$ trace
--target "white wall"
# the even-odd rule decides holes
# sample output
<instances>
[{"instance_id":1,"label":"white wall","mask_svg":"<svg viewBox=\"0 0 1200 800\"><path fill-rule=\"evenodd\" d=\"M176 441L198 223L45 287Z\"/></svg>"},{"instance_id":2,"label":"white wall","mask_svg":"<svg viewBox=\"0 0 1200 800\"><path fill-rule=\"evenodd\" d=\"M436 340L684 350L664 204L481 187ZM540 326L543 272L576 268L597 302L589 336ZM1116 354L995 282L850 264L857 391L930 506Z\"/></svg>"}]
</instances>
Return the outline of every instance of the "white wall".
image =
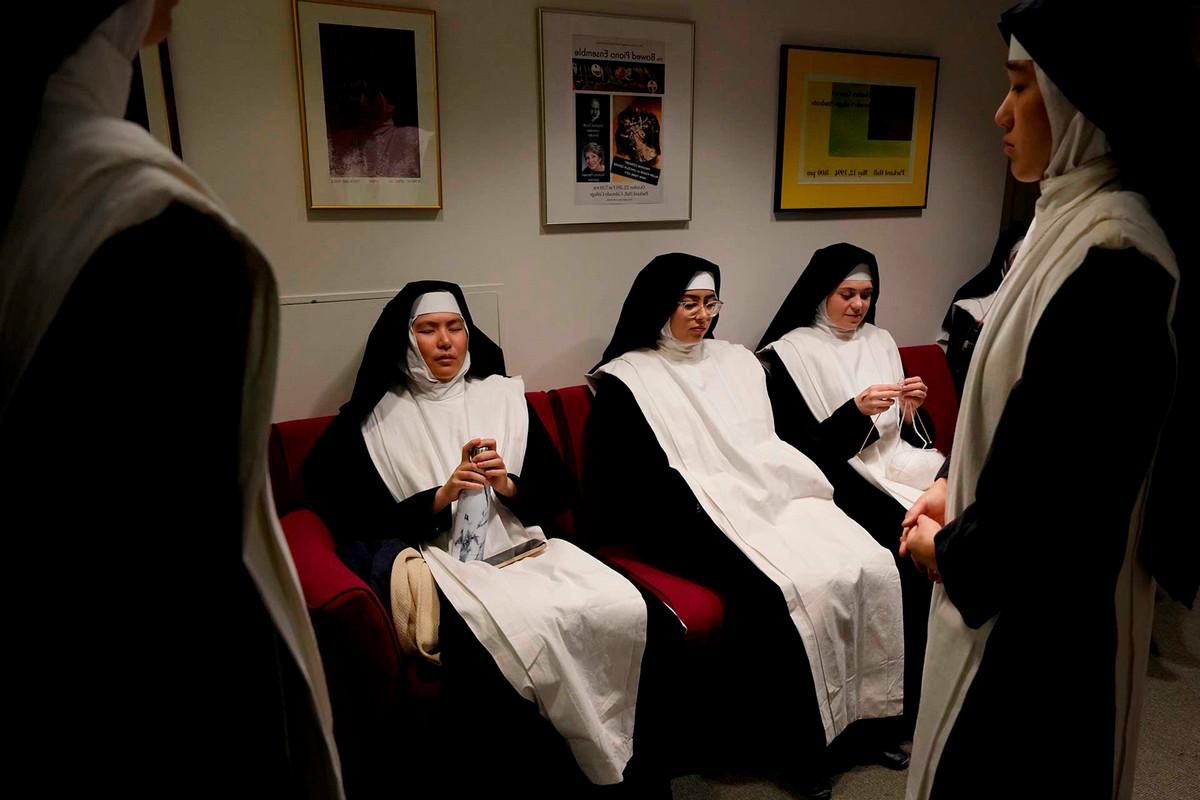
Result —
<instances>
[{"instance_id":1,"label":"white wall","mask_svg":"<svg viewBox=\"0 0 1200 800\"><path fill-rule=\"evenodd\" d=\"M399 289L408 280L436 277L473 285L488 284L500 295L498 325L511 372L524 375L531 389L574 384L601 354L633 276L654 255L676 249L696 253L723 266L722 337L753 345L815 247L849 240L878 254L884 298L877 319L902 345L931 341L953 290L987 260L999 223L1005 165L992 115L1005 90L1004 49L994 21L1011 0L919 0L914 2L719 0L557 0L556 7L694 20L696 27L692 222L658 226L575 226L565 230L540 226L537 30L535 0L469 0L396 3L433 8L437 13L444 207L441 212L306 211L290 3L286 0L193 0L178 7L170 41L184 159L206 177L272 260L282 296ZM776 219L772 213L779 56L780 43L928 54L941 57L928 202L925 211L819 213ZM330 413L347 396L366 335L382 303L376 299L326 305L285 306L275 419Z\"/></svg>"}]
</instances>

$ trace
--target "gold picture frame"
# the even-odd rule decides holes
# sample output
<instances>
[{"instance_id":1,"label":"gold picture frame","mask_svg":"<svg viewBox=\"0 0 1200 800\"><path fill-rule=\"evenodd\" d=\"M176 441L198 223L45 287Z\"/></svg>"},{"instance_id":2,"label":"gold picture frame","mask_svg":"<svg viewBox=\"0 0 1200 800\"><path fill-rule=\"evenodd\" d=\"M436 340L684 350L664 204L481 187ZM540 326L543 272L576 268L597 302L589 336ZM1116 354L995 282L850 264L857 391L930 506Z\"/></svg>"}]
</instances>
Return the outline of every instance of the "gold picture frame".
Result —
<instances>
[{"instance_id":1,"label":"gold picture frame","mask_svg":"<svg viewBox=\"0 0 1200 800\"><path fill-rule=\"evenodd\" d=\"M780 47L780 88L775 185L775 210L922 208L926 207L939 62L938 57L787 45Z\"/></svg>"},{"instance_id":2,"label":"gold picture frame","mask_svg":"<svg viewBox=\"0 0 1200 800\"><path fill-rule=\"evenodd\" d=\"M294 38L307 206L311 209L440 209L442 205L440 137L437 77L436 20L434 11L337 0L292 0Z\"/></svg>"},{"instance_id":3,"label":"gold picture frame","mask_svg":"<svg viewBox=\"0 0 1200 800\"><path fill-rule=\"evenodd\" d=\"M127 117L146 128L157 139L182 159L182 151L171 72L169 49L166 39L158 44L141 48L135 61L131 95L127 110Z\"/></svg>"}]
</instances>

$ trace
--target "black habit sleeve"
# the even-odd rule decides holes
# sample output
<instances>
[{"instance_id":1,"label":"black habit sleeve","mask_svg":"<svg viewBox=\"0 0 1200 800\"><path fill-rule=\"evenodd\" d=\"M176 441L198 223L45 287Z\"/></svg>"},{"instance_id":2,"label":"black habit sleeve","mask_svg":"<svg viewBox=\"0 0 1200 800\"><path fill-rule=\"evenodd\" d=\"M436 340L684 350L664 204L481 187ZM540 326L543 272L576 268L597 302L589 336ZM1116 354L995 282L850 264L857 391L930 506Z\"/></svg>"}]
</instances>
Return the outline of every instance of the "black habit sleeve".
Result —
<instances>
[{"instance_id":1,"label":"black habit sleeve","mask_svg":"<svg viewBox=\"0 0 1200 800\"><path fill-rule=\"evenodd\" d=\"M855 456L866 446L878 440L879 435L870 418L862 414L852 397L825 420L818 422L782 361L772 348L762 352L760 360L766 370L768 391L771 401L777 435L782 439L821 463L845 461Z\"/></svg>"},{"instance_id":2,"label":"black habit sleeve","mask_svg":"<svg viewBox=\"0 0 1200 800\"><path fill-rule=\"evenodd\" d=\"M516 496L512 498L496 495L526 526L541 526L548 537L558 534L553 522L555 517L574 504L575 496L574 485L558 452L534 408L527 403L529 430L524 462L520 476L509 474L517 486Z\"/></svg>"},{"instance_id":3,"label":"black habit sleeve","mask_svg":"<svg viewBox=\"0 0 1200 800\"><path fill-rule=\"evenodd\" d=\"M352 418L340 414L330 425L316 443L303 465L306 494L314 509L328 525L335 540L340 544L358 541L376 541L398 539L414 545L431 540L451 526L449 507L435 514L433 510L434 495L439 487L435 486L399 502L395 501L371 459L359 426Z\"/></svg>"},{"instance_id":4,"label":"black habit sleeve","mask_svg":"<svg viewBox=\"0 0 1200 800\"><path fill-rule=\"evenodd\" d=\"M323 433L303 465L306 492L314 510L324 519L337 543L337 552L346 564L383 598L389 597L392 561L404 548L432 540L452 526L450 505L435 513L432 508L438 485L396 503L371 459L358 424L346 416L338 416ZM518 497L510 499L499 496L525 525L542 525L548 537L554 533L552 518L570 504L574 495L560 458L535 412L529 407L530 425L522 476L511 476L518 487Z\"/></svg>"},{"instance_id":5,"label":"black habit sleeve","mask_svg":"<svg viewBox=\"0 0 1200 800\"><path fill-rule=\"evenodd\" d=\"M336 552L346 565L374 590L389 608L391 569L396 556L407 547L431 540L452 524L449 506L434 514L433 505L436 485L396 503L371 459L358 423L348 416L340 414L319 438L303 465L306 494L313 508L328 526L337 544Z\"/></svg>"},{"instance_id":6,"label":"black habit sleeve","mask_svg":"<svg viewBox=\"0 0 1200 800\"><path fill-rule=\"evenodd\" d=\"M1047 592L1059 592L1061 603L1078 602L1083 592L1111 593L1123 556L1132 509L1148 467L1171 392L1173 354L1164 317L1172 286L1163 268L1132 250L1092 250L1047 306L1030 341L1022 375L1010 393L977 484L975 501L935 536L938 567L949 595L969 626L977 627L1029 592L1031 580L1038 584L1044 600ZM1140 299L1131 320L1130 290Z\"/></svg>"},{"instance_id":7,"label":"black habit sleeve","mask_svg":"<svg viewBox=\"0 0 1200 800\"><path fill-rule=\"evenodd\" d=\"M851 397L826 420L818 422L781 359L772 348L762 352L759 356L767 375L767 382L777 434L782 439L821 463L848 460L879 439L879 434L870 417L862 414ZM918 409L913 423L900 426L901 438L915 447L925 447L921 434L931 443L936 436L933 420L923 407Z\"/></svg>"}]
</instances>

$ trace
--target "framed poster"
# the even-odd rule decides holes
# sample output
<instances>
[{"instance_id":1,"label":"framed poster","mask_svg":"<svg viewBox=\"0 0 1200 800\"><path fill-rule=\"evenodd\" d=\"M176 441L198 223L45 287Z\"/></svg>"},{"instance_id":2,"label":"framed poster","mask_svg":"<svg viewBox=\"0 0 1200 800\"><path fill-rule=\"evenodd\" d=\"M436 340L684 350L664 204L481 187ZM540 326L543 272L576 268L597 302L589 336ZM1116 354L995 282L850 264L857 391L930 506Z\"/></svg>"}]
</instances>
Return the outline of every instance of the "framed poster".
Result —
<instances>
[{"instance_id":1,"label":"framed poster","mask_svg":"<svg viewBox=\"0 0 1200 800\"><path fill-rule=\"evenodd\" d=\"M693 92L694 30L693 22L539 9L544 199L544 223L555 224L689 220L691 213L691 171Z\"/></svg>"},{"instance_id":2,"label":"framed poster","mask_svg":"<svg viewBox=\"0 0 1200 800\"><path fill-rule=\"evenodd\" d=\"M780 91L775 188L775 210L893 208L924 208L926 203L939 58L782 45L780 63Z\"/></svg>"},{"instance_id":3,"label":"framed poster","mask_svg":"<svg viewBox=\"0 0 1200 800\"><path fill-rule=\"evenodd\" d=\"M182 153L172 80L168 44L165 40L155 46L141 48L133 63L134 69L130 96L125 118L142 125L159 141L174 152L177 157L182 158Z\"/></svg>"},{"instance_id":4,"label":"framed poster","mask_svg":"<svg viewBox=\"0 0 1200 800\"><path fill-rule=\"evenodd\" d=\"M292 0L307 202L309 208L441 208L441 168L437 86L435 14L431 11L331 0Z\"/></svg>"}]
</instances>

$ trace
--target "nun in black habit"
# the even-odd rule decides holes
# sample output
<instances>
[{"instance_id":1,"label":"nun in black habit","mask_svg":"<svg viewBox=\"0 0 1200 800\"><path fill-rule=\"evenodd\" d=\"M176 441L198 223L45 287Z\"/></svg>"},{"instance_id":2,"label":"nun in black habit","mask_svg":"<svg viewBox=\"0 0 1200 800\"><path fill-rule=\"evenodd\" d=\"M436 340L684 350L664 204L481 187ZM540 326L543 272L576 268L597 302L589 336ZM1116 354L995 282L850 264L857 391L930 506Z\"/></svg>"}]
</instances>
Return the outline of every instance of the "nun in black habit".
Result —
<instances>
[{"instance_id":1,"label":"nun in black habit","mask_svg":"<svg viewBox=\"0 0 1200 800\"><path fill-rule=\"evenodd\" d=\"M810 460L775 436L762 368L752 354L742 346L712 338L719 311L720 268L695 256L675 253L657 257L638 274L622 309L612 340L590 376L596 391L587 434L585 485L590 494L592 536L602 542L633 544L653 563L720 589L728 602L724 629L734 671L753 670L737 702L744 716L740 743L751 744L745 730L770 732L769 741L753 741L759 751L774 757L811 796L829 796L823 747L855 720L900 714L903 691L899 579L892 558L832 502L833 489ZM607 511L617 502L624 511L618 525Z\"/></svg>"},{"instance_id":2,"label":"nun in black habit","mask_svg":"<svg viewBox=\"0 0 1200 800\"><path fill-rule=\"evenodd\" d=\"M919 376L905 377L896 344L886 330L873 325L880 294L879 270L874 254L850 244L838 243L816 251L759 342L759 357L765 368L777 435L816 461L834 487L834 499L840 508L865 528L894 556L901 577L905 634L905 716L910 730L917 711L931 586L921 571L899 553L901 524L908 508L935 479L944 459L933 447L933 423L922 407L926 389Z\"/></svg>"},{"instance_id":3,"label":"nun in black habit","mask_svg":"<svg viewBox=\"0 0 1200 800\"><path fill-rule=\"evenodd\" d=\"M1028 222L1015 222L1000 231L988 264L957 290L942 322L942 331L937 341L943 348L955 388L957 398L961 399L963 387L972 353L988 311L1003 280L1013 263L1028 228Z\"/></svg>"},{"instance_id":4,"label":"nun in black habit","mask_svg":"<svg viewBox=\"0 0 1200 800\"><path fill-rule=\"evenodd\" d=\"M554 517L571 503L572 491L563 463L525 396L521 379L505 377L502 351L474 324L460 288L452 283L422 281L408 284L385 308L371 333L351 397L312 450L304 466L305 483L315 509L329 525L344 561L391 607L396 558L407 546L419 549L438 587L441 660L452 742L430 742L431 752L451 754L432 786L447 790L458 780L494 790L511 780L513 787L552 796L584 791L587 779L596 784L619 783L633 748L634 713L647 625L646 603L628 581L563 539L551 538L540 553L499 569L481 560L527 540L546 539ZM487 509L479 527L462 527L480 497ZM458 758L468 758L472 768L463 770Z\"/></svg>"},{"instance_id":5,"label":"nun in black habit","mask_svg":"<svg viewBox=\"0 0 1200 800\"><path fill-rule=\"evenodd\" d=\"M170 0L39 3L6 8L10 45L0 49L7 77L0 200L0 527L5 534L9 604L4 624L10 692L5 701L6 723L16 732L7 753L40 795L155 795L177 786L198 796L341 797L342 787L323 670L308 614L270 497L265 451L271 409L278 328L278 301L271 266L202 180L143 129L124 119L137 50L159 43L170 28ZM15 45L17 35L33 40L33 48Z\"/></svg>"},{"instance_id":6,"label":"nun in black habit","mask_svg":"<svg viewBox=\"0 0 1200 800\"><path fill-rule=\"evenodd\" d=\"M907 516L904 549L943 582L934 589L922 696L908 785L908 798L996 798L1023 795L1127 798L1132 792L1140 706L1147 666L1155 577L1171 593L1190 604L1196 588L1194 507L1186 507L1182 466L1191 422L1168 419L1177 364L1186 370L1184 290L1195 277L1194 201L1188 194L1198 171L1189 159L1167 180L1157 162L1166 131L1196 129L1197 73L1178 34L1185 27L1155 5L1048 0L1015 6L999 22L1007 43L1010 90L996 114L1015 179L1042 182L1034 221L981 331L966 381L947 479L937 481Z\"/></svg>"}]
</instances>

